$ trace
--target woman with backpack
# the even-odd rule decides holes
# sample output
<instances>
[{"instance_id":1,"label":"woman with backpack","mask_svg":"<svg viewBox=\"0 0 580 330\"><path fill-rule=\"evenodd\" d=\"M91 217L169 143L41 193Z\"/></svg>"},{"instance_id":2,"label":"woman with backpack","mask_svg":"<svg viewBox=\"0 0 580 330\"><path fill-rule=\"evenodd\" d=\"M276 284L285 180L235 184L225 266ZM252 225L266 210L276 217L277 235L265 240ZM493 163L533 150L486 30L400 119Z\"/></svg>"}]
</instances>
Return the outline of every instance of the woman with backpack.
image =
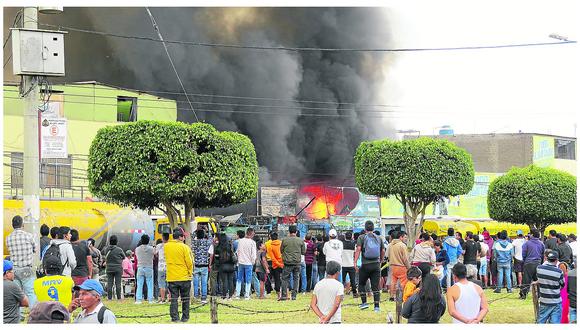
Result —
<instances>
[{"instance_id":1,"label":"woman with backpack","mask_svg":"<svg viewBox=\"0 0 580 330\"><path fill-rule=\"evenodd\" d=\"M111 300L113 296L112 288L114 283L115 286L116 294L118 300L122 300L121 291L121 280L123 272L122 263L125 258L125 254L123 250L117 246L118 240L117 235L112 235L109 240L109 246L107 246L103 252L105 256L105 263L107 278L107 295L109 300Z\"/></svg>"},{"instance_id":2,"label":"woman with backpack","mask_svg":"<svg viewBox=\"0 0 580 330\"><path fill-rule=\"evenodd\" d=\"M230 299L235 294L234 285L234 275L235 265L237 262L232 243L225 233L219 233L219 242L215 249L214 254L215 264L219 269L220 282L222 283L222 299Z\"/></svg>"}]
</instances>

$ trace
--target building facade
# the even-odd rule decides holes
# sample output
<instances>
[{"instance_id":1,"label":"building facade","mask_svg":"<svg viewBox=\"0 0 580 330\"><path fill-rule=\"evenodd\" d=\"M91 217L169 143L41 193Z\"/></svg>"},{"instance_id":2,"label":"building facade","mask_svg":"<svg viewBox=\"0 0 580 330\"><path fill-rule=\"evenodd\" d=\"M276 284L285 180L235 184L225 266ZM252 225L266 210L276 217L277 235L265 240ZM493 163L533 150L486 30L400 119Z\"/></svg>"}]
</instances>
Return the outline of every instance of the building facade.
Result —
<instances>
[{"instance_id":1,"label":"building facade","mask_svg":"<svg viewBox=\"0 0 580 330\"><path fill-rule=\"evenodd\" d=\"M46 102L39 101L44 112L39 115L39 124L40 136L50 137L51 133L63 142L60 149L52 156L44 137L40 142L41 149L40 176L41 199L84 199L92 197L88 189L87 171L89 148L99 129L107 126L140 120L177 121L177 108L176 101L137 91L109 86L95 82L80 82L69 84L52 86L50 99ZM4 198L22 198L23 141L23 123L24 103L19 94L19 87L15 84L4 84L3 110L4 142ZM47 134L42 128L50 128ZM50 126L52 122L60 124Z\"/></svg>"}]
</instances>

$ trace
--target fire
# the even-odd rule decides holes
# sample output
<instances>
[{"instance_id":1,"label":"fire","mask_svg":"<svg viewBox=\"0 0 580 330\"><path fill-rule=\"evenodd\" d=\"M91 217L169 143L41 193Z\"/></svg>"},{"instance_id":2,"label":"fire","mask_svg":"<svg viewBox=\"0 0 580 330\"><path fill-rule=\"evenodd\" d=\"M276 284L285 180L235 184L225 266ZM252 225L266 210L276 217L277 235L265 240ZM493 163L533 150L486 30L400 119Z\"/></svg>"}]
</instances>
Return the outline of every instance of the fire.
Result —
<instances>
[{"instance_id":1,"label":"fire","mask_svg":"<svg viewBox=\"0 0 580 330\"><path fill-rule=\"evenodd\" d=\"M314 197L316 197L308 207L303 212L308 218L315 219L322 219L329 218L330 215L335 215L337 211L337 205L342 201L343 197L342 189L333 187L328 187L321 185L310 185L308 186L303 186L300 190L300 194L302 196L299 207L303 207Z\"/></svg>"}]
</instances>

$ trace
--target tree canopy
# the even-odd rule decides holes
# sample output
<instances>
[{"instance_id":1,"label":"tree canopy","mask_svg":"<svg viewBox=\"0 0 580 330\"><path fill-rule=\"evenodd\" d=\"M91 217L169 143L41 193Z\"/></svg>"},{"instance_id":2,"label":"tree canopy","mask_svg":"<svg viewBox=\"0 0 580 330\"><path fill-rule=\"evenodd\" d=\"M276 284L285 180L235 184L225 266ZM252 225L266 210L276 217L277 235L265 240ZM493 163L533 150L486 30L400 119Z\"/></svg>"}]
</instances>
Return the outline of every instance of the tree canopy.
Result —
<instances>
[{"instance_id":1,"label":"tree canopy","mask_svg":"<svg viewBox=\"0 0 580 330\"><path fill-rule=\"evenodd\" d=\"M138 121L133 123L116 126L110 126L100 129L90 147L88 168L89 188L94 195L104 200L122 205L148 209L159 208L168 215L172 228L176 226L178 220L183 221L178 205L183 205L185 209L185 219L193 220L193 208L221 207L243 202L256 195L258 180L258 167L254 146L248 137L234 132L218 132L213 126L203 123L188 124L176 122ZM187 227L189 221L184 221Z\"/></svg>"},{"instance_id":2,"label":"tree canopy","mask_svg":"<svg viewBox=\"0 0 580 330\"><path fill-rule=\"evenodd\" d=\"M355 153L355 176L356 184L363 193L384 197L394 196L403 204L405 225L410 237L415 238L423 224L426 207L441 197L465 194L471 190L474 180L474 170L471 156L463 149L446 140L423 137L417 139L398 141L391 141L387 140L362 142ZM418 218L418 231L414 230Z\"/></svg>"},{"instance_id":3,"label":"tree canopy","mask_svg":"<svg viewBox=\"0 0 580 330\"><path fill-rule=\"evenodd\" d=\"M506 174L497 178L490 184L487 201L490 217L496 220L520 224L526 224L533 228L539 229L542 234L546 227L552 224L558 224L576 221L577 217L577 188L576 177L565 172L550 168L543 168L531 165L524 168L513 168Z\"/></svg>"}]
</instances>

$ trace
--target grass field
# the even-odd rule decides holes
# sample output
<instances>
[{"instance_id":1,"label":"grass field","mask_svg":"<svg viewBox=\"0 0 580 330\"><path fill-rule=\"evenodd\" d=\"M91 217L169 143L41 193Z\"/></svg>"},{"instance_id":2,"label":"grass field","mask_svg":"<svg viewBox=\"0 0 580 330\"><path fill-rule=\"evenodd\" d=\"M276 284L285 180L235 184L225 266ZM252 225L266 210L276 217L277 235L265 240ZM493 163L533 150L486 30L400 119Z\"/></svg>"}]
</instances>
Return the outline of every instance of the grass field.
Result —
<instances>
[{"instance_id":1,"label":"grass field","mask_svg":"<svg viewBox=\"0 0 580 330\"><path fill-rule=\"evenodd\" d=\"M239 300L226 301L218 300L218 323L243 324L274 323L317 323L318 319L312 311L308 311L311 295L299 294L296 301L277 302L273 295L263 300L253 299L249 301ZM484 292L490 303L490 311L485 319L485 323L503 324L508 323L534 323L534 315L531 297L524 301L519 299L517 289L511 294L504 293L494 294L490 289ZM118 323L170 323L169 312L169 304L146 304L136 305L129 299L123 302L109 301L104 302L116 315ZM362 311L358 309L360 299L354 299L348 295L343 302L342 313L342 322L347 324L370 323L386 323L387 313L395 314L395 303L386 301L381 303L381 313L375 313L372 308ZM210 309L209 304L201 306L199 301L193 300L191 308L196 308L190 312L190 323L210 323ZM451 319L446 311L440 323L450 323ZM387 294L380 295L383 300L387 298Z\"/></svg>"}]
</instances>

